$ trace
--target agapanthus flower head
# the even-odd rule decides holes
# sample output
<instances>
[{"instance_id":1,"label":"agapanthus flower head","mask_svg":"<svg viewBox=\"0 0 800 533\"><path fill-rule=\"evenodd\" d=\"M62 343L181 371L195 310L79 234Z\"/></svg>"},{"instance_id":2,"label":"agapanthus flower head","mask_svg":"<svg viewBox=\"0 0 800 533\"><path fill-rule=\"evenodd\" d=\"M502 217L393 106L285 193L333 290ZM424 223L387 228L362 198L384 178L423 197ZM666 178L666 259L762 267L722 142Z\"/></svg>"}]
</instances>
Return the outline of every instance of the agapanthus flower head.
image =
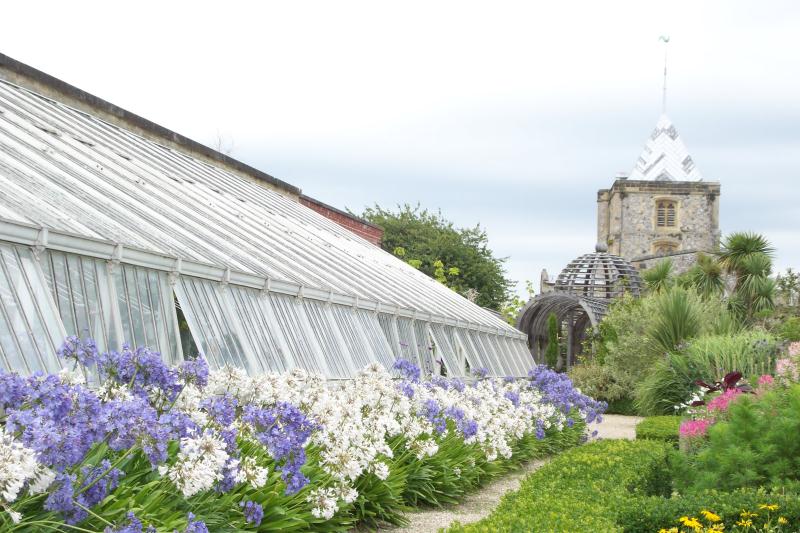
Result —
<instances>
[{"instance_id":1,"label":"agapanthus flower head","mask_svg":"<svg viewBox=\"0 0 800 533\"><path fill-rule=\"evenodd\" d=\"M137 518L133 512L128 512L125 520L120 525L114 526L109 526L105 528L104 533L156 533L155 527L150 526L145 530L143 530L143 523Z\"/></svg>"},{"instance_id":2,"label":"agapanthus flower head","mask_svg":"<svg viewBox=\"0 0 800 533\"><path fill-rule=\"evenodd\" d=\"M0 426L0 504L9 504L15 501L21 490L28 481L36 478L39 468L34 451L26 447L15 439Z\"/></svg>"},{"instance_id":3,"label":"agapanthus flower head","mask_svg":"<svg viewBox=\"0 0 800 533\"><path fill-rule=\"evenodd\" d=\"M110 379L118 383L130 386L134 394L146 398L155 393L162 394L170 403L174 400L183 388L180 378L179 371L165 364L159 353L151 351L148 347L140 347L135 350L124 344L121 352L108 352L98 357L97 366L101 379Z\"/></svg>"},{"instance_id":4,"label":"agapanthus flower head","mask_svg":"<svg viewBox=\"0 0 800 533\"><path fill-rule=\"evenodd\" d=\"M243 409L242 422L250 426L256 439L264 445L278 465L277 469L281 472L281 476L286 485L286 494L295 494L307 484L308 480L299 469L306 463L305 446L312 432L319 427L296 407L284 402L279 402L274 407L264 408L248 405Z\"/></svg>"},{"instance_id":5,"label":"agapanthus flower head","mask_svg":"<svg viewBox=\"0 0 800 533\"><path fill-rule=\"evenodd\" d=\"M208 384L209 368L207 361L202 357L196 357L198 358L185 360L180 366L179 371L179 377L185 383L195 385L197 388L202 389Z\"/></svg>"},{"instance_id":6,"label":"agapanthus flower head","mask_svg":"<svg viewBox=\"0 0 800 533\"><path fill-rule=\"evenodd\" d=\"M68 336L57 351L57 355L62 359L71 360L84 367L88 367L96 361L98 356L98 349L94 340L90 338L81 340L79 336Z\"/></svg>"},{"instance_id":7,"label":"agapanthus flower head","mask_svg":"<svg viewBox=\"0 0 800 533\"><path fill-rule=\"evenodd\" d=\"M201 520L196 520L196 517L193 513L189 512L187 516L188 523L186 527L182 533L209 533L209 530L205 523Z\"/></svg>"},{"instance_id":8,"label":"agapanthus flower head","mask_svg":"<svg viewBox=\"0 0 800 533\"><path fill-rule=\"evenodd\" d=\"M220 426L225 427L230 426L236 418L236 409L238 405L237 399L229 393L226 393L222 396L207 398L200 403L200 407L206 410L213 420Z\"/></svg>"},{"instance_id":9,"label":"agapanthus flower head","mask_svg":"<svg viewBox=\"0 0 800 533\"><path fill-rule=\"evenodd\" d=\"M410 361L403 359L397 359L394 363L392 367L394 370L398 370L401 376L405 379L413 383L419 383L421 372L420 368Z\"/></svg>"},{"instance_id":10,"label":"agapanthus flower head","mask_svg":"<svg viewBox=\"0 0 800 533\"><path fill-rule=\"evenodd\" d=\"M240 505L243 509L244 516L247 523L257 527L260 525L264 515L262 505L253 501L242 501Z\"/></svg>"},{"instance_id":11,"label":"agapanthus flower head","mask_svg":"<svg viewBox=\"0 0 800 533\"><path fill-rule=\"evenodd\" d=\"M483 379L487 377L489 373L488 369L484 367L480 367L473 370L472 373L475 377L479 379Z\"/></svg>"},{"instance_id":12,"label":"agapanthus flower head","mask_svg":"<svg viewBox=\"0 0 800 533\"><path fill-rule=\"evenodd\" d=\"M117 487L120 478L124 476L124 472L116 468L111 468L111 464L108 459L104 459L96 466L84 466L81 470L83 481L81 485L81 493L78 499L82 506L90 508L96 505L104 499L112 491Z\"/></svg>"}]
</instances>

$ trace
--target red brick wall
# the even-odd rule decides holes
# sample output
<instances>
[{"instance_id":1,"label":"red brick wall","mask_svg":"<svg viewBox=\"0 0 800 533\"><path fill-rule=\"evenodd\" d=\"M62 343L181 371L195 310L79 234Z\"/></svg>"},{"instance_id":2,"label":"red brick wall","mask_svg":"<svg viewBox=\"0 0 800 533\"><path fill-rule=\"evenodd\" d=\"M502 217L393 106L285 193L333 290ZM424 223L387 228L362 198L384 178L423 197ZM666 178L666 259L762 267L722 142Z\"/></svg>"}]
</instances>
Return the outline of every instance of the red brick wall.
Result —
<instances>
[{"instance_id":1,"label":"red brick wall","mask_svg":"<svg viewBox=\"0 0 800 533\"><path fill-rule=\"evenodd\" d=\"M380 247L383 230L376 226L367 223L356 217L330 207L309 197L301 196L300 201L302 204L330 219L353 233Z\"/></svg>"}]
</instances>

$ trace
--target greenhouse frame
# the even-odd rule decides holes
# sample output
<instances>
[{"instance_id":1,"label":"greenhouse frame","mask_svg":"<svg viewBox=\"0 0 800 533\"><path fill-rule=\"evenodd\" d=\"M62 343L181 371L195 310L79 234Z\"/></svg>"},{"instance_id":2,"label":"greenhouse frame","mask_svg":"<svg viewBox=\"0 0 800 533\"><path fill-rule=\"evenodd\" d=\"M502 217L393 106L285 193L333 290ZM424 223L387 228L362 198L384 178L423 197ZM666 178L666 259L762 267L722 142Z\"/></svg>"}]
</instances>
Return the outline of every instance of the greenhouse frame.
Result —
<instances>
[{"instance_id":1,"label":"greenhouse frame","mask_svg":"<svg viewBox=\"0 0 800 533\"><path fill-rule=\"evenodd\" d=\"M525 334L412 267L296 201L299 190L224 156L199 152L191 141L9 58L0 55L0 367L23 373L60 370L56 350L67 335L95 338L101 350L118 349L122 343L153 348L173 363L199 352L215 367L230 363L256 374L302 368L329 378L347 378L372 361L389 367L397 357L414 361L429 373L462 376L481 367L498 376L524 376L533 364ZM140 127L128 127L132 116Z\"/></svg>"}]
</instances>

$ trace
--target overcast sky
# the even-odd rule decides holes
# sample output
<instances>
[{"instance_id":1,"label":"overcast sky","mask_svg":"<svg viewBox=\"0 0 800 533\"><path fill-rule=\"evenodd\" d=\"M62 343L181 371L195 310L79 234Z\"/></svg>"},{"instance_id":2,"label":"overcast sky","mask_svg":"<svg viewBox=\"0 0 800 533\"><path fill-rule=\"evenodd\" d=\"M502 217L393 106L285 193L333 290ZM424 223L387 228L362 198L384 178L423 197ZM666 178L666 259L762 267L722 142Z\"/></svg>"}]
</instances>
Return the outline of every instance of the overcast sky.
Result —
<instances>
[{"instance_id":1,"label":"overcast sky","mask_svg":"<svg viewBox=\"0 0 800 533\"><path fill-rule=\"evenodd\" d=\"M542 267L555 274L573 257L592 250L596 239L596 190L610 186L616 173L630 171L660 113L663 51L658 35L670 34L668 111L704 177L722 182L721 221L723 233L748 229L766 234L778 248L777 267L800 266L800 2L675 1L585 2L344 2L194 2L100 2L14 2L3 5L2 52L198 141L214 146L219 136L232 156L303 189L305 193L336 206L358 211L371 204L420 203L467 227L481 222L497 255L508 256L508 272L516 281L537 280Z\"/></svg>"}]
</instances>

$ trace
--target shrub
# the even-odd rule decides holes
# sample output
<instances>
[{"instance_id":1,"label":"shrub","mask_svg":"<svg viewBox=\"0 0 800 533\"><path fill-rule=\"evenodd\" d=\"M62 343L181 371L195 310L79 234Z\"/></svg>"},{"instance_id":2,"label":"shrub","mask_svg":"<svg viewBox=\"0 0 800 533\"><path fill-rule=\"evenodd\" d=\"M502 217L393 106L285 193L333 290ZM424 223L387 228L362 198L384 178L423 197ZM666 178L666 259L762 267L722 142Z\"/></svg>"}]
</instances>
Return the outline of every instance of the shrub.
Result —
<instances>
[{"instance_id":1,"label":"shrub","mask_svg":"<svg viewBox=\"0 0 800 533\"><path fill-rule=\"evenodd\" d=\"M692 337L716 334L732 334L738 326L727 309L727 305L718 297L701 298L695 291L675 288L660 294L652 294L639 299L626 295L616 300L599 326L599 339L594 346L596 354L593 370L603 365L602 378L594 377L589 371L576 375L575 384L583 390L595 390L590 387L595 383L606 389L608 396L598 395L598 398L611 402L628 397L635 398L634 389L651 374L655 365L665 357L666 350L663 342L674 349L675 344ZM662 308L672 308L675 299L679 300L681 313L674 309L670 320L660 318ZM641 414L662 414L658 411ZM655 334L662 342L656 341ZM673 324L671 319L680 322ZM685 320L688 315L692 320Z\"/></svg>"},{"instance_id":2,"label":"shrub","mask_svg":"<svg viewBox=\"0 0 800 533\"><path fill-rule=\"evenodd\" d=\"M696 454L678 456L676 481L681 489L689 491L699 491L708 489L731 490L738 488L778 487L795 486L800 483L800 384L787 388L777 388L766 393L762 396L743 395L730 405L725 419L710 426L707 433L707 444Z\"/></svg>"},{"instance_id":3,"label":"shrub","mask_svg":"<svg viewBox=\"0 0 800 533\"><path fill-rule=\"evenodd\" d=\"M634 393L637 410L643 415L675 414L675 406L683 403L692 396L697 389L696 380L713 381L720 380L726 372L733 370L740 372L749 378L773 372L777 354L777 346L772 336L762 332L750 331L731 335L711 335L694 339L679 353L671 353L657 361L649 374L637 386Z\"/></svg>"},{"instance_id":4,"label":"shrub","mask_svg":"<svg viewBox=\"0 0 800 533\"><path fill-rule=\"evenodd\" d=\"M623 382L619 381L617 374L610 366L598 364L590 361L586 363L573 366L568 373L573 382L583 393L596 399L608 402L622 399L629 395L629 390Z\"/></svg>"},{"instance_id":5,"label":"shrub","mask_svg":"<svg viewBox=\"0 0 800 533\"><path fill-rule=\"evenodd\" d=\"M679 438L679 430L681 421L681 417L677 416L652 416L644 419L636 425L636 439L645 439L665 441L673 444L677 446Z\"/></svg>"},{"instance_id":6,"label":"shrub","mask_svg":"<svg viewBox=\"0 0 800 533\"><path fill-rule=\"evenodd\" d=\"M455 532L541 531L621 531L616 522L616 513L627 505L632 495L651 495L666 496L671 490L667 458L671 448L666 442L610 440L597 442L567 451L526 478L519 491L506 495L489 517L470 525L453 524L448 531Z\"/></svg>"},{"instance_id":7,"label":"shrub","mask_svg":"<svg viewBox=\"0 0 800 533\"><path fill-rule=\"evenodd\" d=\"M619 509L617 524L621 531L630 532L653 532L674 527L680 527L679 517L695 517L704 523L702 511L709 511L719 516L719 523L727 524L725 531L732 530L734 525L741 517L742 511L756 512L762 520L769 514L774 526L782 516L788 523L783 531L797 531L800 520L800 496L794 493L769 493L763 490L746 489L729 492L708 491L693 495L676 495L671 498L645 497L631 499L628 504ZM766 505L777 505L778 509L772 511L760 508ZM760 525L764 522L755 522Z\"/></svg>"},{"instance_id":8,"label":"shrub","mask_svg":"<svg viewBox=\"0 0 800 533\"><path fill-rule=\"evenodd\" d=\"M778 328L778 335L783 339L792 342L800 341L800 317L788 317Z\"/></svg>"}]
</instances>

